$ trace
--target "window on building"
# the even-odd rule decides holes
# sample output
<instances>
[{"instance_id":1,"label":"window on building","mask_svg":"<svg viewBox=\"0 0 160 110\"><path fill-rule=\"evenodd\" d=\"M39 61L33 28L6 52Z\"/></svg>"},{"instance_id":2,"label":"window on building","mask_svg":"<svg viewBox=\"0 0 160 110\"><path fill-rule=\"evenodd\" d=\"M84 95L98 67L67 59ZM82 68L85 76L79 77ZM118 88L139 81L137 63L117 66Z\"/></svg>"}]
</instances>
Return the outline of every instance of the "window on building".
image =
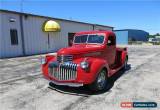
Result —
<instances>
[{"instance_id":1,"label":"window on building","mask_svg":"<svg viewBox=\"0 0 160 110\"><path fill-rule=\"evenodd\" d=\"M18 45L18 37L17 30L15 29L10 29L10 33L11 41L11 45Z\"/></svg>"}]
</instances>

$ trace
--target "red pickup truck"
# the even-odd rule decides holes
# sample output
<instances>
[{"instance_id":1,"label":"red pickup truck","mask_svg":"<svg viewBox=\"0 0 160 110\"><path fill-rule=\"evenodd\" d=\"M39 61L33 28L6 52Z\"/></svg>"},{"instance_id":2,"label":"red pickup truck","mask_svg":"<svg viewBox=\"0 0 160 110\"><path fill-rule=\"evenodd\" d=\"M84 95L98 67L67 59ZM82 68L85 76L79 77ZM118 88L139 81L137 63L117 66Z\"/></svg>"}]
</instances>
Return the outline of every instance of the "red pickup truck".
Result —
<instances>
[{"instance_id":1,"label":"red pickup truck","mask_svg":"<svg viewBox=\"0 0 160 110\"><path fill-rule=\"evenodd\" d=\"M46 55L44 60L43 58L42 63L42 71L45 78L49 80L51 84L58 85L62 85L75 87L79 87L84 85L88 85L92 91L93 90L97 91L104 90L109 85L109 81L108 83L109 78L119 70L123 68L124 69L126 69L128 58L127 50L126 46L125 48L116 47L116 37L114 33L110 31L88 31L86 32L79 32L75 34L72 46L70 47L60 49L57 53L57 56L51 55Z\"/></svg>"}]
</instances>

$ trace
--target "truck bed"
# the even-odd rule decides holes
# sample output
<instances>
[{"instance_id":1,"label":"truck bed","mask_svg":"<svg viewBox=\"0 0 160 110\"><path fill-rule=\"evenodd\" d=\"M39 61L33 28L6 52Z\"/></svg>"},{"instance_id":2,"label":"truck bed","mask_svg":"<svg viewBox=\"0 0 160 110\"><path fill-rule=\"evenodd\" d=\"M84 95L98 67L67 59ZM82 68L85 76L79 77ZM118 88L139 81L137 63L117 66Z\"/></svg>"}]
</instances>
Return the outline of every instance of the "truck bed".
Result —
<instances>
[{"instance_id":1,"label":"truck bed","mask_svg":"<svg viewBox=\"0 0 160 110\"><path fill-rule=\"evenodd\" d=\"M115 69L121 67L123 63L122 62L122 53L125 51L127 51L127 47L116 47L116 57L115 62L112 66L111 64L111 69Z\"/></svg>"}]
</instances>

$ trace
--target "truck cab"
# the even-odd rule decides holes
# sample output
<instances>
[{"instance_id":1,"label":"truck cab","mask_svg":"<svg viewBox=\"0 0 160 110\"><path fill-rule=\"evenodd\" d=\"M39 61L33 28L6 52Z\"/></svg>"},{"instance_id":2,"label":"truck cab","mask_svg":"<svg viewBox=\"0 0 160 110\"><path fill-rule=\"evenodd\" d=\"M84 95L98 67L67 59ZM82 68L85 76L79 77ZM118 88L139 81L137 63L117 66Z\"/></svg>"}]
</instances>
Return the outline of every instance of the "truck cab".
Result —
<instances>
[{"instance_id":1,"label":"truck cab","mask_svg":"<svg viewBox=\"0 0 160 110\"><path fill-rule=\"evenodd\" d=\"M58 51L56 56L50 55L46 55L45 59L43 59L42 64L42 72L45 78L49 80L52 84L59 85L72 86L77 87L85 85L89 86L91 90L99 91L100 90L104 90L109 84L108 79L114 74L118 71L123 68L125 69L127 64L128 58L127 50L126 46L125 48L116 47L116 37L114 33L110 31L89 31L85 32L79 32L75 34L72 46L70 47L63 48L59 50Z\"/></svg>"}]
</instances>

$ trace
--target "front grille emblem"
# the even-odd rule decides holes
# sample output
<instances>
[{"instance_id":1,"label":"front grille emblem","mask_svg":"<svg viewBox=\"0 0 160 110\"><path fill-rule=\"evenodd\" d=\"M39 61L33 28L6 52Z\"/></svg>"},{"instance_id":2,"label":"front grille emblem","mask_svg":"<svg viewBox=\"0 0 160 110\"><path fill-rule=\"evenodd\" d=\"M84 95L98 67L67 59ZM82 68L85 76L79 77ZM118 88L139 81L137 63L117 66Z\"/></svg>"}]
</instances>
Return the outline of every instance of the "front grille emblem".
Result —
<instances>
[{"instance_id":1,"label":"front grille emblem","mask_svg":"<svg viewBox=\"0 0 160 110\"><path fill-rule=\"evenodd\" d=\"M58 54L57 59L58 62L63 64L65 62L72 62L73 58L73 56L71 55L59 55Z\"/></svg>"}]
</instances>

